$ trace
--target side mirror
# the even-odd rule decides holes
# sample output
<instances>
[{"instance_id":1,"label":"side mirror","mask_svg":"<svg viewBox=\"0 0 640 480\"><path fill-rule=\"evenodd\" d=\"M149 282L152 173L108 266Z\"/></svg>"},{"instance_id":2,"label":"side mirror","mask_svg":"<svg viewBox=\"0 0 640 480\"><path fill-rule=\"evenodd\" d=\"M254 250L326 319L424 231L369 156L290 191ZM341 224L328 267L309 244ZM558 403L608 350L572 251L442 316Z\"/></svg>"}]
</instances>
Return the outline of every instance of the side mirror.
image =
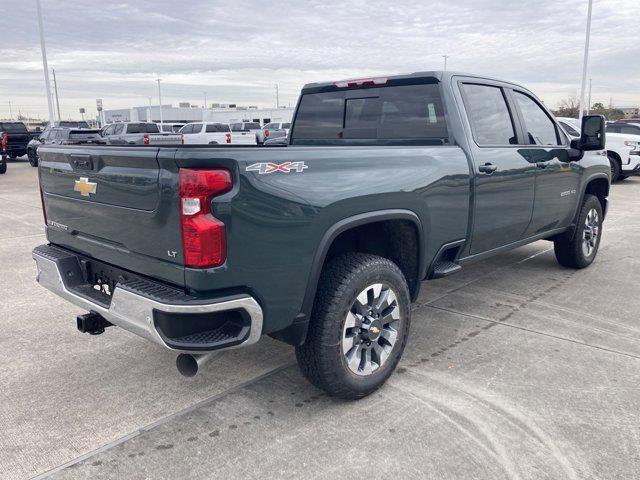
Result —
<instances>
[{"instance_id":1,"label":"side mirror","mask_svg":"<svg viewBox=\"0 0 640 480\"><path fill-rule=\"evenodd\" d=\"M606 141L605 126L605 118L601 115L587 115L582 117L581 136L577 143L576 148L583 151L587 151L604 150Z\"/></svg>"}]
</instances>

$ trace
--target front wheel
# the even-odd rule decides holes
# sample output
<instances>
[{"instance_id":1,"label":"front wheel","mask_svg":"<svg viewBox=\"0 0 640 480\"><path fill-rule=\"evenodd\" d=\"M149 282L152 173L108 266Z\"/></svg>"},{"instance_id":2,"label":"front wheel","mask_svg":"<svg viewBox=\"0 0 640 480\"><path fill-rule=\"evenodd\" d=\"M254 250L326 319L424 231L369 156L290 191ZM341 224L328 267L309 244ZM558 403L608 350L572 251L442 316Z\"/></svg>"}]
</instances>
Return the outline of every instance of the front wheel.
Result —
<instances>
[{"instance_id":1,"label":"front wheel","mask_svg":"<svg viewBox=\"0 0 640 480\"><path fill-rule=\"evenodd\" d=\"M602 207L597 197L586 193L578 217L576 231L572 240L559 239L554 242L554 249L557 261L563 266L571 268L582 268L586 267L592 263L596 256L601 238L602 232L602 224L603 218Z\"/></svg>"},{"instance_id":2,"label":"front wheel","mask_svg":"<svg viewBox=\"0 0 640 480\"><path fill-rule=\"evenodd\" d=\"M303 374L315 385L331 395L347 399L358 399L370 394L384 384L396 367L404 350L408 335L410 320L410 297L406 279L396 264L383 257L359 253L350 253L337 256L323 269L305 344L296 348L296 357Z\"/></svg>"}]
</instances>

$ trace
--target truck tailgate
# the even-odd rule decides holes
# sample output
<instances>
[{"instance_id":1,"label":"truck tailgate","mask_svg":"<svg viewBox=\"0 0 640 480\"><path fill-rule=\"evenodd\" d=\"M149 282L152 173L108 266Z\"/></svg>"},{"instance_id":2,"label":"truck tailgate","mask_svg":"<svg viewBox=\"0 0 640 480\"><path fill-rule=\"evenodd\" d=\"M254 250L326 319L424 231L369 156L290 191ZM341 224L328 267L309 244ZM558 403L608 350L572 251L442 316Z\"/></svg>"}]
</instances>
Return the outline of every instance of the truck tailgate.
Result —
<instances>
[{"instance_id":1,"label":"truck tailgate","mask_svg":"<svg viewBox=\"0 0 640 480\"><path fill-rule=\"evenodd\" d=\"M40 179L47 222L47 235L50 242L71 249L88 256L145 275L153 276L174 284L184 285L184 272L178 198L176 191L178 172L174 159L175 150L148 147L66 146L62 147L41 147L38 151L40 159Z\"/></svg>"}]
</instances>

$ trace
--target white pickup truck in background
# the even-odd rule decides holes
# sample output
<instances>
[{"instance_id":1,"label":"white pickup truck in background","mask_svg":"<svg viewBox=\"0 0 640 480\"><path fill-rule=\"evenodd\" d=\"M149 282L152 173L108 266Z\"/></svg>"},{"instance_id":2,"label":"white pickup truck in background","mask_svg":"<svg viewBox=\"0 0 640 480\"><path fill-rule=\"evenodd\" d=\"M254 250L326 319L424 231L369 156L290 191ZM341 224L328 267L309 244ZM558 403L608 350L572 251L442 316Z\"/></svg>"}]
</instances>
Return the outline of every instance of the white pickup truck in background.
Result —
<instances>
[{"instance_id":1,"label":"white pickup truck in background","mask_svg":"<svg viewBox=\"0 0 640 480\"><path fill-rule=\"evenodd\" d=\"M99 133L107 145L175 145L181 143L181 138L179 134L161 133L158 124L151 122L120 122L105 126Z\"/></svg>"},{"instance_id":2,"label":"white pickup truck in background","mask_svg":"<svg viewBox=\"0 0 640 480\"><path fill-rule=\"evenodd\" d=\"M256 138L254 134L247 132L232 132L230 126L227 124L211 122L199 122L197 123L189 123L180 129L180 133L183 137L182 139L184 144L198 144L202 145L215 144L256 145Z\"/></svg>"},{"instance_id":3,"label":"white pickup truck in background","mask_svg":"<svg viewBox=\"0 0 640 480\"><path fill-rule=\"evenodd\" d=\"M614 133L606 130L606 149L608 158L611 165L611 182L623 180L631 176L640 174L640 135L634 135L623 133ZM576 138L580 137L580 127L577 118L557 117L556 119L568 135L572 138Z\"/></svg>"}]
</instances>

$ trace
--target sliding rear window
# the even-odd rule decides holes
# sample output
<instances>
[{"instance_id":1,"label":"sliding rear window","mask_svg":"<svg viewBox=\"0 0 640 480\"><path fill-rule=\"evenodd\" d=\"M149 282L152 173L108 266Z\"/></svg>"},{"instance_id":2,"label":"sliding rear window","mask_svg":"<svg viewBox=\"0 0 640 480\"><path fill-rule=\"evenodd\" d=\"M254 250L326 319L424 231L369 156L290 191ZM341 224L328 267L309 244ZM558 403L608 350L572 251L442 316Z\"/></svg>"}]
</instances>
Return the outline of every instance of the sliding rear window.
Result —
<instances>
[{"instance_id":1,"label":"sliding rear window","mask_svg":"<svg viewBox=\"0 0 640 480\"><path fill-rule=\"evenodd\" d=\"M442 100L438 84L407 85L303 94L296 117L292 137L292 144L328 144L343 145L347 144L360 145L364 144L409 145L443 145L449 143Z\"/></svg>"}]
</instances>

